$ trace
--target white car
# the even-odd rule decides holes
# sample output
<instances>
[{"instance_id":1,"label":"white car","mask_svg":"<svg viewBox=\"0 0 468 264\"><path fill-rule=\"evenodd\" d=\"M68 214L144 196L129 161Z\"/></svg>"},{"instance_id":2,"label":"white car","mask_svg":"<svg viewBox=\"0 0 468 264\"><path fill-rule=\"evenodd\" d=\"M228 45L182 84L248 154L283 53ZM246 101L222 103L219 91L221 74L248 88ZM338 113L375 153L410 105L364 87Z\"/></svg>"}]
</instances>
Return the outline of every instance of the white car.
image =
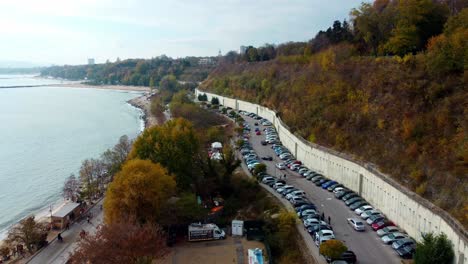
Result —
<instances>
[{"instance_id":1,"label":"white car","mask_svg":"<svg viewBox=\"0 0 468 264\"><path fill-rule=\"evenodd\" d=\"M266 176L268 177L264 177L262 180L263 183L270 181L272 181L276 179L270 176Z\"/></svg>"},{"instance_id":2,"label":"white car","mask_svg":"<svg viewBox=\"0 0 468 264\"><path fill-rule=\"evenodd\" d=\"M405 238L409 238L408 235L399 232L395 232L384 236L381 238L382 240L385 244L389 244L395 241L396 240Z\"/></svg>"},{"instance_id":3,"label":"white car","mask_svg":"<svg viewBox=\"0 0 468 264\"><path fill-rule=\"evenodd\" d=\"M274 166L280 170L285 170L286 168L285 164L283 163L278 163Z\"/></svg>"},{"instance_id":4,"label":"white car","mask_svg":"<svg viewBox=\"0 0 468 264\"><path fill-rule=\"evenodd\" d=\"M350 225L357 231L365 231L365 226L362 221L356 218L348 218L347 220Z\"/></svg>"},{"instance_id":5,"label":"white car","mask_svg":"<svg viewBox=\"0 0 468 264\"><path fill-rule=\"evenodd\" d=\"M400 232L399 228L395 226L389 226L385 227L383 229L377 230L377 235L380 237L388 235L392 233L399 232Z\"/></svg>"},{"instance_id":6,"label":"white car","mask_svg":"<svg viewBox=\"0 0 468 264\"><path fill-rule=\"evenodd\" d=\"M370 216L374 215L383 214L380 211L376 210L369 210L367 211L366 211L361 214L361 218L365 220L367 220Z\"/></svg>"},{"instance_id":7,"label":"white car","mask_svg":"<svg viewBox=\"0 0 468 264\"><path fill-rule=\"evenodd\" d=\"M356 209L355 208L355 213L358 215L360 215L365 212L371 210L373 210L373 207L369 205L365 205L360 207Z\"/></svg>"},{"instance_id":8,"label":"white car","mask_svg":"<svg viewBox=\"0 0 468 264\"><path fill-rule=\"evenodd\" d=\"M284 186L275 190L279 193L280 193L285 190L288 189L292 189L295 187L288 185L286 185Z\"/></svg>"},{"instance_id":9,"label":"white car","mask_svg":"<svg viewBox=\"0 0 468 264\"><path fill-rule=\"evenodd\" d=\"M299 217L302 218L303 218L309 215L315 215L317 214L316 210L312 209L308 209L304 210L299 213L298 214Z\"/></svg>"},{"instance_id":10,"label":"white car","mask_svg":"<svg viewBox=\"0 0 468 264\"><path fill-rule=\"evenodd\" d=\"M283 187L285 184L281 182L278 182L273 185L273 189L277 189Z\"/></svg>"},{"instance_id":11,"label":"white car","mask_svg":"<svg viewBox=\"0 0 468 264\"><path fill-rule=\"evenodd\" d=\"M317 218L305 218L303 221L304 225L306 228L313 225L319 224L319 223L323 225L327 225L328 224L324 221L323 220L321 221Z\"/></svg>"},{"instance_id":12,"label":"white car","mask_svg":"<svg viewBox=\"0 0 468 264\"><path fill-rule=\"evenodd\" d=\"M316 245L318 246L322 243L326 241L331 239L335 239L335 236L332 230L322 230L319 232L317 232L315 240Z\"/></svg>"},{"instance_id":13,"label":"white car","mask_svg":"<svg viewBox=\"0 0 468 264\"><path fill-rule=\"evenodd\" d=\"M286 199L288 199L288 200L295 196L299 197L303 197L305 196L305 192L301 190L296 190L298 191L294 191L286 195Z\"/></svg>"},{"instance_id":14,"label":"white car","mask_svg":"<svg viewBox=\"0 0 468 264\"><path fill-rule=\"evenodd\" d=\"M338 187L334 189L333 192L335 194L339 192L341 192L339 191L346 189L343 187Z\"/></svg>"}]
</instances>

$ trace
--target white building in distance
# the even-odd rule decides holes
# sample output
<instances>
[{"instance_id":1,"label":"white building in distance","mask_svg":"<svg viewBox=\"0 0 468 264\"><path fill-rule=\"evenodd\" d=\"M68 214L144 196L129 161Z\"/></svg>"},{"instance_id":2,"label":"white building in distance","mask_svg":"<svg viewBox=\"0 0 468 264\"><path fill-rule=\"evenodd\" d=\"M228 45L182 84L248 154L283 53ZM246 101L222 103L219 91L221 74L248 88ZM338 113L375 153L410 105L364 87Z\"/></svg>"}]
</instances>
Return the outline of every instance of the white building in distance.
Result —
<instances>
[{"instance_id":1,"label":"white building in distance","mask_svg":"<svg viewBox=\"0 0 468 264\"><path fill-rule=\"evenodd\" d=\"M88 58L88 65L94 65L95 63L95 59L93 58Z\"/></svg>"}]
</instances>

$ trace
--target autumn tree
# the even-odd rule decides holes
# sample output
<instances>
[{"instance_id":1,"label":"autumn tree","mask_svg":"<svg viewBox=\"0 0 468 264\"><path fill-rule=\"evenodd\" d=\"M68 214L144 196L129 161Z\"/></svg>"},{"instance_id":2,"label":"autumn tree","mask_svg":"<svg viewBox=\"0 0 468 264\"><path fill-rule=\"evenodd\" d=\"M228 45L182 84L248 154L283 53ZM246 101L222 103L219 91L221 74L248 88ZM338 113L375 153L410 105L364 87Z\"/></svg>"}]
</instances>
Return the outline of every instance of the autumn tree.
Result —
<instances>
[{"instance_id":1,"label":"autumn tree","mask_svg":"<svg viewBox=\"0 0 468 264\"><path fill-rule=\"evenodd\" d=\"M25 245L29 252L33 254L34 247L38 248L43 245L45 240L46 240L47 236L46 226L42 223L37 222L34 216L30 216L20 221L18 225L16 225L11 228L8 233L7 240L10 243L16 242Z\"/></svg>"},{"instance_id":2,"label":"autumn tree","mask_svg":"<svg viewBox=\"0 0 468 264\"><path fill-rule=\"evenodd\" d=\"M339 259L341 256L347 249L343 242L342 242L338 240L332 239L324 242L320 245L320 254L328 257L332 259Z\"/></svg>"},{"instance_id":3,"label":"autumn tree","mask_svg":"<svg viewBox=\"0 0 468 264\"><path fill-rule=\"evenodd\" d=\"M63 192L62 194L64 198L72 201L75 202L77 201L79 193L79 182L75 176L74 174L71 174L64 183Z\"/></svg>"},{"instance_id":4,"label":"autumn tree","mask_svg":"<svg viewBox=\"0 0 468 264\"><path fill-rule=\"evenodd\" d=\"M129 222L118 222L120 223L107 224L100 227L95 235L86 237L78 242L78 248L70 256L70 263L75 264L100 263L104 264L125 263L151 263L153 260L162 258L169 252L166 246L166 242L165 235L159 227L149 224L142 225Z\"/></svg>"},{"instance_id":5,"label":"autumn tree","mask_svg":"<svg viewBox=\"0 0 468 264\"><path fill-rule=\"evenodd\" d=\"M115 223L122 219L126 219L129 217L135 218L139 223L152 222L156 222L161 213L161 209L167 201L175 192L175 188L176 184L172 176L160 164L156 164L148 160L133 159L126 162L123 166L121 171L115 175L114 181L109 186L104 203L106 223Z\"/></svg>"},{"instance_id":6,"label":"autumn tree","mask_svg":"<svg viewBox=\"0 0 468 264\"><path fill-rule=\"evenodd\" d=\"M96 195L100 194L103 189L104 179L106 177L107 171L105 168L105 164L99 159L85 159L82 163L80 168L79 175L80 180L84 187L83 196L90 200L94 199Z\"/></svg>"},{"instance_id":7,"label":"autumn tree","mask_svg":"<svg viewBox=\"0 0 468 264\"><path fill-rule=\"evenodd\" d=\"M195 134L195 130L190 122L181 118L175 118L159 126L155 126L145 130L136 140L130 158L148 159L167 168L170 173L175 175L177 184L180 189L187 189L192 183L198 172L197 157L199 148L199 144Z\"/></svg>"}]
</instances>

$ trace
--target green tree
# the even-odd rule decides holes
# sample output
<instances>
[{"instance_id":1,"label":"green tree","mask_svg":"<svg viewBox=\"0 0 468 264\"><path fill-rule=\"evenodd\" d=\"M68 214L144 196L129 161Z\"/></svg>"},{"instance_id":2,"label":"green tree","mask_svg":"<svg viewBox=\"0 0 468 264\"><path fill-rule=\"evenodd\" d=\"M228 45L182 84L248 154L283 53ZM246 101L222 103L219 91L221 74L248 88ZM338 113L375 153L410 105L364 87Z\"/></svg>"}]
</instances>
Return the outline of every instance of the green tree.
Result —
<instances>
[{"instance_id":1,"label":"green tree","mask_svg":"<svg viewBox=\"0 0 468 264\"><path fill-rule=\"evenodd\" d=\"M219 105L219 99L216 97L212 97L211 102L212 105Z\"/></svg>"},{"instance_id":2,"label":"green tree","mask_svg":"<svg viewBox=\"0 0 468 264\"><path fill-rule=\"evenodd\" d=\"M168 90L172 92L177 92L179 86L176 78L174 75L165 75L161 80L159 84L160 89L164 90Z\"/></svg>"},{"instance_id":3,"label":"green tree","mask_svg":"<svg viewBox=\"0 0 468 264\"><path fill-rule=\"evenodd\" d=\"M187 189L193 182L198 172L198 158L199 143L196 137L194 128L190 122L182 118L177 118L168 121L162 125L152 127L147 129L136 139L131 153L130 158L148 159L156 163L159 163L168 169L169 172L175 175L177 184L180 189Z\"/></svg>"},{"instance_id":4,"label":"green tree","mask_svg":"<svg viewBox=\"0 0 468 264\"><path fill-rule=\"evenodd\" d=\"M22 220L18 224L14 226L9 230L7 238L7 242L12 243L19 243L25 245L29 252L32 253L34 249L33 246L39 247L47 238L47 234L46 227L44 223L36 222L34 216L30 216Z\"/></svg>"},{"instance_id":5,"label":"green tree","mask_svg":"<svg viewBox=\"0 0 468 264\"><path fill-rule=\"evenodd\" d=\"M454 256L453 245L444 233L437 235L432 234L434 233L430 233L422 235L422 241L417 244L416 251L414 257L415 264L448 264L453 263Z\"/></svg>"},{"instance_id":6,"label":"green tree","mask_svg":"<svg viewBox=\"0 0 468 264\"><path fill-rule=\"evenodd\" d=\"M326 241L320 245L320 254L326 256L330 257L332 259L337 259L341 257L341 256L347 249L343 242L342 242L338 240L333 239Z\"/></svg>"},{"instance_id":7,"label":"green tree","mask_svg":"<svg viewBox=\"0 0 468 264\"><path fill-rule=\"evenodd\" d=\"M262 172L266 172L266 165L262 163L258 164L254 167L253 173L254 171L254 174L258 174Z\"/></svg>"},{"instance_id":8,"label":"green tree","mask_svg":"<svg viewBox=\"0 0 468 264\"><path fill-rule=\"evenodd\" d=\"M161 211L171 196L174 195L176 184L174 178L159 164L155 164L148 160L133 159L126 162L123 166L121 171L115 175L114 181L109 185L104 202L105 214L105 219L106 223L114 223L131 218L135 219L140 223L152 222L153 223L157 222L161 214Z\"/></svg>"}]
</instances>

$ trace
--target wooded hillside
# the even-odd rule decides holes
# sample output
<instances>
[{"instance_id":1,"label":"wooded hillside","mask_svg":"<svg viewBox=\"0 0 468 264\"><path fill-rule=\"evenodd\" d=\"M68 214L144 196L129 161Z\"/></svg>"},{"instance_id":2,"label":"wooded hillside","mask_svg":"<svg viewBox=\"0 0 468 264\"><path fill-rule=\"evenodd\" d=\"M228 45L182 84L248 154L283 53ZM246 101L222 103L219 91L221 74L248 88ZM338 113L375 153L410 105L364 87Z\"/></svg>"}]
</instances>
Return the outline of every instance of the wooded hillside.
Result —
<instances>
[{"instance_id":1,"label":"wooded hillside","mask_svg":"<svg viewBox=\"0 0 468 264\"><path fill-rule=\"evenodd\" d=\"M248 60L249 56L240 56L235 60L227 60L216 68L202 85L201 89L261 104L275 110L292 130L308 140L343 152L350 153L377 164L381 170L449 212L468 226L468 110L468 94L467 90L468 72L468 9L453 10L450 5L427 0L402 0L398 1L377 1L373 4L364 4L351 12L351 26L343 38L333 38L333 28L322 32L291 55L279 55L269 60Z\"/></svg>"}]
</instances>

